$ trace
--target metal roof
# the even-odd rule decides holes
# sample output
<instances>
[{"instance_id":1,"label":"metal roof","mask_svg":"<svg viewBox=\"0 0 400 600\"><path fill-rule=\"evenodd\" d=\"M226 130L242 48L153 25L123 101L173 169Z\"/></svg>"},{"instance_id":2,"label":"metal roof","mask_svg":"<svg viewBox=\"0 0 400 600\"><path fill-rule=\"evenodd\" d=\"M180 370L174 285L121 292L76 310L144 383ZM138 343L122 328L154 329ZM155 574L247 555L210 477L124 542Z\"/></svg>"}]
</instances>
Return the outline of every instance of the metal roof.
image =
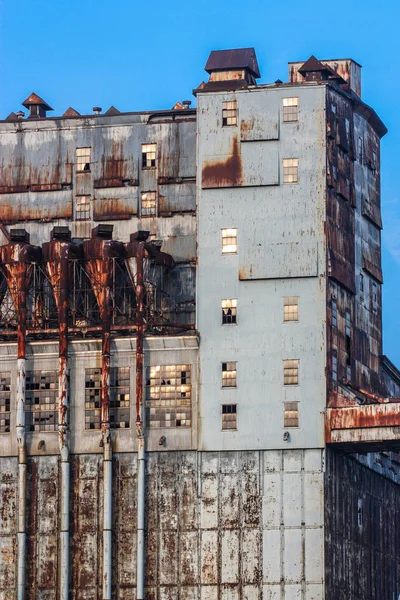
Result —
<instances>
[{"instance_id":1,"label":"metal roof","mask_svg":"<svg viewBox=\"0 0 400 600\"><path fill-rule=\"evenodd\" d=\"M213 51L210 54L204 69L209 73L216 71L236 69L247 69L257 78L261 77L254 48L243 48L239 49L236 49Z\"/></svg>"}]
</instances>

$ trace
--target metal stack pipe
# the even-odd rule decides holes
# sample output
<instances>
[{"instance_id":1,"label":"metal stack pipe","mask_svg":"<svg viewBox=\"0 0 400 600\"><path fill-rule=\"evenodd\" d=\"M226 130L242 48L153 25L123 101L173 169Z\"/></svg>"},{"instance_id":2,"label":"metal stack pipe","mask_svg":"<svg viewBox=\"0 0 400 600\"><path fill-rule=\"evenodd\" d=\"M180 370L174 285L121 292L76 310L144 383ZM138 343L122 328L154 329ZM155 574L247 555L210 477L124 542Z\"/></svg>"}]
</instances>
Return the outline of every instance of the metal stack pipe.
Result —
<instances>
[{"instance_id":1,"label":"metal stack pipe","mask_svg":"<svg viewBox=\"0 0 400 600\"><path fill-rule=\"evenodd\" d=\"M70 502L70 468L69 419L69 376L68 353L68 322L69 288L71 265L71 260L79 258L81 253L81 247L71 242L71 233L67 227L55 227L51 233L51 241L43 244L42 250L57 309L59 326L59 376L58 399L58 423L59 445L61 464L61 507L60 530L60 600L68 600L69 594L69 574L70 570L69 549L70 526L69 522Z\"/></svg>"},{"instance_id":2,"label":"metal stack pipe","mask_svg":"<svg viewBox=\"0 0 400 600\"><path fill-rule=\"evenodd\" d=\"M174 264L172 257L166 253L160 252L157 246L146 241L149 235L148 231L140 231L130 236L130 241L127 245L127 259L126 264L135 288L136 302L136 425L138 449L137 484L137 554L136 577L136 600L144 600L144 585L145 581L144 564L145 532L145 457L146 450L145 443L144 418L143 385L144 355L145 313L145 303L144 268L145 258L149 257L157 263L166 267L172 268Z\"/></svg>"},{"instance_id":3,"label":"metal stack pipe","mask_svg":"<svg viewBox=\"0 0 400 600\"><path fill-rule=\"evenodd\" d=\"M101 401L101 418L103 457L103 591L103 600L111 600L112 578L112 442L110 432L110 362L111 346L110 342L111 320L111 297L113 281L113 259L124 256L125 249L123 244L112 239L112 225L100 225L92 230L92 239L84 241L84 254L86 267L99 308L102 330L102 378Z\"/></svg>"},{"instance_id":4,"label":"metal stack pipe","mask_svg":"<svg viewBox=\"0 0 400 600\"><path fill-rule=\"evenodd\" d=\"M17 314L17 335L18 345L17 368L16 431L18 450L18 512L17 525L18 529L17 536L18 549L17 566L17 600L24 600L25 596L26 574L26 488L27 466L25 415L26 367L27 302L27 295L32 278L32 263L40 260L40 248L29 245L29 234L23 230L15 230L10 232L10 242L0 248L1 269L6 280Z\"/></svg>"}]
</instances>

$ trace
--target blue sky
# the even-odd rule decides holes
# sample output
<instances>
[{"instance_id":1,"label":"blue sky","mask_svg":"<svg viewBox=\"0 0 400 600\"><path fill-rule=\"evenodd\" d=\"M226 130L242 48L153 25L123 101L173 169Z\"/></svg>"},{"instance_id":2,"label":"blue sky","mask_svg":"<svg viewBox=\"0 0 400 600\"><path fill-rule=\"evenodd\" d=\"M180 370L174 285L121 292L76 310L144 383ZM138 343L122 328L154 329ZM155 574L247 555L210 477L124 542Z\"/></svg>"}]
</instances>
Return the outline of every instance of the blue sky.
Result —
<instances>
[{"instance_id":1,"label":"blue sky","mask_svg":"<svg viewBox=\"0 0 400 600\"><path fill-rule=\"evenodd\" d=\"M287 80L287 61L306 60L312 53L321 58L351 57L362 64L363 99L375 108L390 130L382 143L382 176L384 296L384 351L400 368L400 284L400 193L397 183L400 131L400 78L396 68L399 63L399 4L394 0L385 0L379 4L370 0L337 0L331 4L311 0L276 2L257 0L200 0L193 2L118 0L0 0L0 119L22 108L20 103L34 90L56 110L53 114L60 115L70 106L82 113L89 113L95 104L106 110L113 105L123 112L169 108L178 100L193 99L190 92L206 77L203 68L211 49L255 46L263 82L272 82L278 79Z\"/></svg>"}]
</instances>

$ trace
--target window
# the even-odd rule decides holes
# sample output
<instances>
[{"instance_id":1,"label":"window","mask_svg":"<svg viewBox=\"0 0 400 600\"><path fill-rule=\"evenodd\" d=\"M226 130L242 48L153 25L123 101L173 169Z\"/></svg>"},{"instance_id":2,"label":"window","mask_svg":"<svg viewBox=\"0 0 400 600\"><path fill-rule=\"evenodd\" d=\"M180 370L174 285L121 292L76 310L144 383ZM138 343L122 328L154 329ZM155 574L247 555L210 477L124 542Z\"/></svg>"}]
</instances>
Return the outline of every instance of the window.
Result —
<instances>
[{"instance_id":1,"label":"window","mask_svg":"<svg viewBox=\"0 0 400 600\"><path fill-rule=\"evenodd\" d=\"M349 144L350 140L350 123L349 119L345 118L345 128L347 141Z\"/></svg>"},{"instance_id":2,"label":"window","mask_svg":"<svg viewBox=\"0 0 400 600\"><path fill-rule=\"evenodd\" d=\"M237 324L237 299L226 299L221 301L222 313L222 324Z\"/></svg>"},{"instance_id":3,"label":"window","mask_svg":"<svg viewBox=\"0 0 400 600\"><path fill-rule=\"evenodd\" d=\"M224 388L237 387L237 376L236 363L237 362L233 361L222 363L222 387Z\"/></svg>"},{"instance_id":4,"label":"window","mask_svg":"<svg viewBox=\"0 0 400 600\"><path fill-rule=\"evenodd\" d=\"M291 122L298 121L298 98L283 98L283 122Z\"/></svg>"},{"instance_id":5,"label":"window","mask_svg":"<svg viewBox=\"0 0 400 600\"><path fill-rule=\"evenodd\" d=\"M284 360L284 385L298 385L299 360L295 359L288 360Z\"/></svg>"},{"instance_id":6,"label":"window","mask_svg":"<svg viewBox=\"0 0 400 600\"><path fill-rule=\"evenodd\" d=\"M91 209L90 196L76 196L75 201L75 220L80 221L90 220L91 216Z\"/></svg>"},{"instance_id":7,"label":"window","mask_svg":"<svg viewBox=\"0 0 400 600\"><path fill-rule=\"evenodd\" d=\"M237 405L230 405L222 405L222 430L231 430L237 429Z\"/></svg>"},{"instance_id":8,"label":"window","mask_svg":"<svg viewBox=\"0 0 400 600\"><path fill-rule=\"evenodd\" d=\"M358 139L358 160L360 164L363 164L363 139L364 138L360 137Z\"/></svg>"},{"instance_id":9,"label":"window","mask_svg":"<svg viewBox=\"0 0 400 600\"><path fill-rule=\"evenodd\" d=\"M100 429L101 425L101 387L102 385L101 368L91 368L89 369L85 369L85 429Z\"/></svg>"},{"instance_id":10,"label":"window","mask_svg":"<svg viewBox=\"0 0 400 600\"><path fill-rule=\"evenodd\" d=\"M110 372L110 428L130 428L130 367L111 367ZM100 429L101 425L101 400L102 378L102 372L101 368L91 368L85 370L85 429Z\"/></svg>"},{"instance_id":11,"label":"window","mask_svg":"<svg viewBox=\"0 0 400 600\"><path fill-rule=\"evenodd\" d=\"M331 112L334 114L336 114L336 105L332 103L331 104Z\"/></svg>"},{"instance_id":12,"label":"window","mask_svg":"<svg viewBox=\"0 0 400 600\"><path fill-rule=\"evenodd\" d=\"M145 169L155 168L156 164L156 144L142 144L142 168Z\"/></svg>"},{"instance_id":13,"label":"window","mask_svg":"<svg viewBox=\"0 0 400 600\"><path fill-rule=\"evenodd\" d=\"M360 274L359 281L359 286L360 292L364 292L364 276L361 272Z\"/></svg>"},{"instance_id":14,"label":"window","mask_svg":"<svg viewBox=\"0 0 400 600\"><path fill-rule=\"evenodd\" d=\"M337 382L337 357L336 353L332 355L332 380L335 382Z\"/></svg>"},{"instance_id":15,"label":"window","mask_svg":"<svg viewBox=\"0 0 400 600\"><path fill-rule=\"evenodd\" d=\"M284 313L284 322L298 321L298 297L283 297Z\"/></svg>"},{"instance_id":16,"label":"window","mask_svg":"<svg viewBox=\"0 0 400 600\"><path fill-rule=\"evenodd\" d=\"M284 402L284 428L296 427L300 426L299 425L299 419L298 402Z\"/></svg>"},{"instance_id":17,"label":"window","mask_svg":"<svg viewBox=\"0 0 400 600\"><path fill-rule=\"evenodd\" d=\"M76 172L90 172L91 149L89 146L84 148L76 148Z\"/></svg>"},{"instance_id":18,"label":"window","mask_svg":"<svg viewBox=\"0 0 400 600\"><path fill-rule=\"evenodd\" d=\"M57 371L28 371L26 374L26 393L25 397L26 417L26 427L27 431L56 431L58 422L58 375Z\"/></svg>"},{"instance_id":19,"label":"window","mask_svg":"<svg viewBox=\"0 0 400 600\"><path fill-rule=\"evenodd\" d=\"M332 325L333 327L337 327L337 304L335 300L332 300L331 302L332 316Z\"/></svg>"},{"instance_id":20,"label":"window","mask_svg":"<svg viewBox=\"0 0 400 600\"><path fill-rule=\"evenodd\" d=\"M346 311L345 322L346 331L346 335L349 336L351 335L351 315L349 311Z\"/></svg>"},{"instance_id":21,"label":"window","mask_svg":"<svg viewBox=\"0 0 400 600\"><path fill-rule=\"evenodd\" d=\"M0 433L10 433L10 414L11 392L11 377L10 373L6 373L2 372L0 375Z\"/></svg>"},{"instance_id":22,"label":"window","mask_svg":"<svg viewBox=\"0 0 400 600\"><path fill-rule=\"evenodd\" d=\"M237 229L222 229L222 253L237 253Z\"/></svg>"},{"instance_id":23,"label":"window","mask_svg":"<svg viewBox=\"0 0 400 600\"><path fill-rule=\"evenodd\" d=\"M237 126L237 104L236 99L232 101L227 101L223 102L222 118L222 122L223 126Z\"/></svg>"},{"instance_id":24,"label":"window","mask_svg":"<svg viewBox=\"0 0 400 600\"><path fill-rule=\"evenodd\" d=\"M110 428L130 428L130 367L113 367L110 372Z\"/></svg>"},{"instance_id":25,"label":"window","mask_svg":"<svg viewBox=\"0 0 400 600\"><path fill-rule=\"evenodd\" d=\"M156 192L142 192L141 197L141 217L150 216L156 216Z\"/></svg>"},{"instance_id":26,"label":"window","mask_svg":"<svg viewBox=\"0 0 400 600\"><path fill-rule=\"evenodd\" d=\"M348 311L346 311L345 318L345 323L346 345L346 376L347 380L351 380L351 323L351 313Z\"/></svg>"},{"instance_id":27,"label":"window","mask_svg":"<svg viewBox=\"0 0 400 600\"><path fill-rule=\"evenodd\" d=\"M146 368L146 422L151 428L172 427L191 427L191 368L189 364L184 365L165 365L151 366Z\"/></svg>"},{"instance_id":28,"label":"window","mask_svg":"<svg viewBox=\"0 0 400 600\"><path fill-rule=\"evenodd\" d=\"M372 285L372 310L375 314L376 313L378 305L378 290L377 285L378 284L374 283Z\"/></svg>"},{"instance_id":29,"label":"window","mask_svg":"<svg viewBox=\"0 0 400 600\"><path fill-rule=\"evenodd\" d=\"M298 162L299 162L297 158L288 158L283 160L283 183L298 183Z\"/></svg>"}]
</instances>

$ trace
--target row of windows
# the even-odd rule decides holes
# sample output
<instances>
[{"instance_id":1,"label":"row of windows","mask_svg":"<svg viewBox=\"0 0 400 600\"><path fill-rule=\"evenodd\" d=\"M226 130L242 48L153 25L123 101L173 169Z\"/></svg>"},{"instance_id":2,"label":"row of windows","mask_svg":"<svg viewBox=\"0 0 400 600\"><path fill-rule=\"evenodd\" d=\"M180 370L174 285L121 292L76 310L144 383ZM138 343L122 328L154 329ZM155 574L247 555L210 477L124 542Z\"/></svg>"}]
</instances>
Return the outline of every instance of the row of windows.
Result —
<instances>
[{"instance_id":1,"label":"row of windows","mask_svg":"<svg viewBox=\"0 0 400 600\"><path fill-rule=\"evenodd\" d=\"M221 362L221 388L237 388L237 361ZM285 386L298 385L299 381L299 359L287 359L283 361L283 382Z\"/></svg>"},{"instance_id":2,"label":"row of windows","mask_svg":"<svg viewBox=\"0 0 400 600\"><path fill-rule=\"evenodd\" d=\"M282 122L294 122L298 121L299 109L299 99L296 97L292 97L288 98L283 98L282 103ZM238 109L236 100L232 100L230 101L224 101L222 105L222 126L237 126L238 122Z\"/></svg>"},{"instance_id":3,"label":"row of windows","mask_svg":"<svg viewBox=\"0 0 400 600\"><path fill-rule=\"evenodd\" d=\"M91 156L91 147L82 147L76 149L76 172L90 172ZM148 169L155 168L156 164L156 143L152 144L142 144L142 169Z\"/></svg>"},{"instance_id":4,"label":"row of windows","mask_svg":"<svg viewBox=\"0 0 400 600\"><path fill-rule=\"evenodd\" d=\"M238 409L236 404L222 404L222 431L237 430L237 415ZM299 413L298 402L283 402L284 413L283 424L284 428L299 428Z\"/></svg>"},{"instance_id":5,"label":"row of windows","mask_svg":"<svg viewBox=\"0 0 400 600\"><path fill-rule=\"evenodd\" d=\"M86 221L91 220L91 195L80 195L75 197L75 220L80 221ZM140 211L141 217L157 216L157 195L155 191L141 192L141 202Z\"/></svg>"},{"instance_id":6,"label":"row of windows","mask_svg":"<svg viewBox=\"0 0 400 600\"><path fill-rule=\"evenodd\" d=\"M238 324L237 317L238 315L237 310L238 306L237 303L237 299L221 299L222 319L222 324ZM298 297L283 297L283 322L297 322L299 319L299 301Z\"/></svg>"}]
</instances>

